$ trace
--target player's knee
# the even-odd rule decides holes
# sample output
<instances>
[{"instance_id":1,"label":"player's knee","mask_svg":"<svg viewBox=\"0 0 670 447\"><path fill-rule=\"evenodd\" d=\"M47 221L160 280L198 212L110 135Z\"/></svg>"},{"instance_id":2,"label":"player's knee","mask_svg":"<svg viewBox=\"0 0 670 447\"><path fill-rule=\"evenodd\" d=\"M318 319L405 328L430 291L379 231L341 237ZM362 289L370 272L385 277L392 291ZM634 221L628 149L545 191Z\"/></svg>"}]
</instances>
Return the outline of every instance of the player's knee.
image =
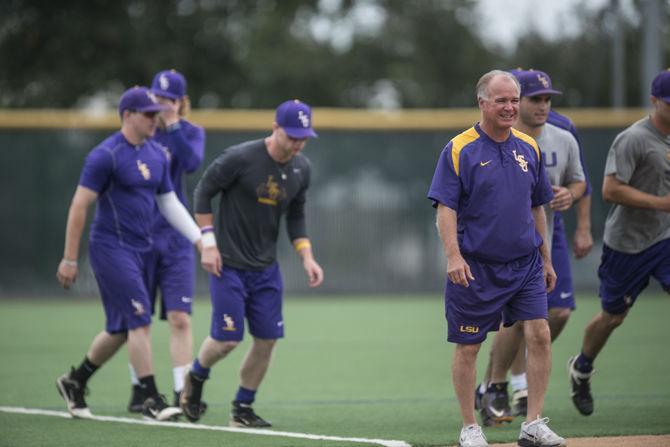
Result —
<instances>
[{"instance_id":1,"label":"player's knee","mask_svg":"<svg viewBox=\"0 0 670 447\"><path fill-rule=\"evenodd\" d=\"M277 343L277 339L264 339L254 338L253 343L253 349L259 352L271 353Z\"/></svg>"},{"instance_id":2,"label":"player's knee","mask_svg":"<svg viewBox=\"0 0 670 447\"><path fill-rule=\"evenodd\" d=\"M621 314L611 314L603 310L603 314L605 322L610 329L614 329L621 325L625 319L626 315L627 315L628 311Z\"/></svg>"},{"instance_id":3,"label":"player's knee","mask_svg":"<svg viewBox=\"0 0 670 447\"><path fill-rule=\"evenodd\" d=\"M215 345L216 353L219 357L223 357L231 352L238 346L239 342L237 341L218 341Z\"/></svg>"},{"instance_id":4,"label":"player's knee","mask_svg":"<svg viewBox=\"0 0 670 447\"><path fill-rule=\"evenodd\" d=\"M529 349L535 348L548 349L551 343L550 329L546 320L537 320L535 323L527 322L527 327L524 332L524 338Z\"/></svg>"},{"instance_id":5,"label":"player's knee","mask_svg":"<svg viewBox=\"0 0 670 447\"><path fill-rule=\"evenodd\" d=\"M457 344L457 351L460 356L466 359L475 359L480 349L481 344Z\"/></svg>"},{"instance_id":6,"label":"player's knee","mask_svg":"<svg viewBox=\"0 0 670 447\"><path fill-rule=\"evenodd\" d=\"M550 320L554 323L565 324L569 318L571 314L571 308L551 308L549 315Z\"/></svg>"},{"instance_id":7,"label":"player's knee","mask_svg":"<svg viewBox=\"0 0 670 447\"><path fill-rule=\"evenodd\" d=\"M182 333L190 331L191 327L190 320L190 316L187 312L176 311L174 312L169 312L167 316L170 327L172 331L178 333Z\"/></svg>"}]
</instances>

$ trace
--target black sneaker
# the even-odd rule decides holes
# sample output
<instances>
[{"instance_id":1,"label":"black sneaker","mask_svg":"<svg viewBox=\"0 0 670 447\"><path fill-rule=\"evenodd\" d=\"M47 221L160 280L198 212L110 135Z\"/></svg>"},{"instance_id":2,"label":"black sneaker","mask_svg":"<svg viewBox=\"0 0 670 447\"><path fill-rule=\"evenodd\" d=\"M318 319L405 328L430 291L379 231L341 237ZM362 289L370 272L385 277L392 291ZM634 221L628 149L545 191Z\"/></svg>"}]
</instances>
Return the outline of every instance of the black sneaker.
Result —
<instances>
[{"instance_id":1,"label":"black sneaker","mask_svg":"<svg viewBox=\"0 0 670 447\"><path fill-rule=\"evenodd\" d=\"M180 396L181 392L174 391L174 401L173 406L177 407L181 407L180 402ZM208 408L208 404L204 401L200 400L200 414L201 418L204 415Z\"/></svg>"},{"instance_id":2,"label":"black sneaker","mask_svg":"<svg viewBox=\"0 0 670 447\"><path fill-rule=\"evenodd\" d=\"M176 420L177 418L182 412L180 408L168 406L163 395L155 395L146 399L143 404L143 410L142 412L145 419L150 420L165 421L172 420Z\"/></svg>"},{"instance_id":3,"label":"black sneaker","mask_svg":"<svg viewBox=\"0 0 670 447\"><path fill-rule=\"evenodd\" d=\"M88 389L72 378L74 368L71 368L70 372L62 375L56 379L56 385L60 394L66 402L69 413L76 418L91 418L92 415L87 405L84 397L88 393Z\"/></svg>"},{"instance_id":4,"label":"black sneaker","mask_svg":"<svg viewBox=\"0 0 670 447\"><path fill-rule=\"evenodd\" d=\"M481 405L480 414L482 421L482 425L487 426L500 426L503 422L510 423L513 419L509 404L509 398L507 390L507 382L491 384L484 394L481 400Z\"/></svg>"},{"instance_id":5,"label":"black sneaker","mask_svg":"<svg viewBox=\"0 0 670 447\"><path fill-rule=\"evenodd\" d=\"M511 412L513 416L527 416L528 392L527 388L522 390L518 390L513 392L512 397L512 408Z\"/></svg>"},{"instance_id":6,"label":"black sneaker","mask_svg":"<svg viewBox=\"0 0 670 447\"><path fill-rule=\"evenodd\" d=\"M263 419L255 413L250 404L242 403L243 402L233 401L232 404L231 417L229 425L233 427L261 428L270 427L272 426L270 422Z\"/></svg>"},{"instance_id":7,"label":"black sneaker","mask_svg":"<svg viewBox=\"0 0 670 447\"><path fill-rule=\"evenodd\" d=\"M144 393L142 392L142 388L138 385L132 385L131 396L127 408L128 412L135 413L142 413L143 409L144 397Z\"/></svg>"},{"instance_id":8,"label":"black sneaker","mask_svg":"<svg viewBox=\"0 0 670 447\"><path fill-rule=\"evenodd\" d=\"M201 398L204 384L204 380L194 376L189 369L186 373L184 379L184 387L180 393L175 393L176 402L177 402L183 413L190 422L197 422L207 409L207 405Z\"/></svg>"},{"instance_id":9,"label":"black sneaker","mask_svg":"<svg viewBox=\"0 0 670 447\"><path fill-rule=\"evenodd\" d=\"M578 356L573 356L568 361L568 374L570 379L572 400L574 405L581 414L587 416L592 414L594 410L594 404L592 395L590 389L590 379L594 372L585 373L580 371L575 368L575 363Z\"/></svg>"}]
</instances>

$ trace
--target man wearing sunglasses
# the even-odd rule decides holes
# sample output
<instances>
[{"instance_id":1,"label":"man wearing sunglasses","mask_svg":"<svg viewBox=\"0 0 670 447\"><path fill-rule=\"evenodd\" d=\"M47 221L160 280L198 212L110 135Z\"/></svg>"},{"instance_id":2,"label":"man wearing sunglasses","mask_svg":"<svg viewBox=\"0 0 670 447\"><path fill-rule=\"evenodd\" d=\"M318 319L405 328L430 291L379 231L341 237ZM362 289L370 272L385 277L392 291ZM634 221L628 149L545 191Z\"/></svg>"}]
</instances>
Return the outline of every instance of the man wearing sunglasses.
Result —
<instances>
[{"instance_id":1,"label":"man wearing sunglasses","mask_svg":"<svg viewBox=\"0 0 670 447\"><path fill-rule=\"evenodd\" d=\"M79 247L90 204L98 202L89 235L89 260L97 281L106 318L106 327L94 338L82 363L56 379L56 385L72 416L78 418L91 418L91 413L84 398L89 378L126 343L130 361L137 374L144 395L143 414L145 418L161 421L173 419L180 413L179 408L169 406L157 389L153 373L150 331L151 321L151 305L147 284L147 262L154 243L153 224L156 205L169 223L200 249L200 231L188 212L175 196L169 174L169 162L163 150L152 139L158 124L158 115L165 107L157 102L153 94L146 87L135 87L126 91L120 99L119 110L122 124L120 129L95 147L87 156L68 214L63 258L58 266L57 279L64 288L69 289L77 279Z\"/></svg>"},{"instance_id":2,"label":"man wearing sunglasses","mask_svg":"<svg viewBox=\"0 0 670 447\"><path fill-rule=\"evenodd\" d=\"M174 388L174 406L179 406L178 397L183 385L183 377L192 357L192 336L191 323L192 303L194 295L196 267L192 244L168 223L161 213L156 213L154 219L154 244L148 268L148 281L153 313L158 312L160 320L167 320L170 331L169 339ZM150 91L156 96L156 100L165 107L158 115L158 126L153 138L164 150L170 161L169 172L176 196L184 206L188 207L184 181L186 175L195 171L200 167L204 157L205 133L203 128L193 124L185 118L190 108L190 103L186 91L186 78L175 70L164 70L155 74ZM129 412L142 412L144 397L137 375L130 364L131 381L133 385L128 408Z\"/></svg>"}]
</instances>

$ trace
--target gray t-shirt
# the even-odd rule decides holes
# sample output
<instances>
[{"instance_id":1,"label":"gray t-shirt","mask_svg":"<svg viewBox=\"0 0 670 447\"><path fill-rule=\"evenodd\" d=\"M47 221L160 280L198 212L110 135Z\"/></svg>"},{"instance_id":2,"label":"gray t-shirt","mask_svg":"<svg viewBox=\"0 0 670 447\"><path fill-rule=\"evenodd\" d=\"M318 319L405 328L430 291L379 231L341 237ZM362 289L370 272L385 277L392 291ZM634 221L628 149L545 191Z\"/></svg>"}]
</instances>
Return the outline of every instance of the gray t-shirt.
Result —
<instances>
[{"instance_id":1,"label":"gray t-shirt","mask_svg":"<svg viewBox=\"0 0 670 447\"><path fill-rule=\"evenodd\" d=\"M270 157L263 139L243 143L227 149L212 162L195 188L194 197L194 213L212 213L211 199L220 194L219 208L216 217L216 237L223 264L230 267L247 270L262 270L276 261L276 249L281 216L285 214L288 235L291 240L307 237L304 208L306 193L310 183L311 166L307 158L300 152L285 164L279 164Z\"/></svg>"},{"instance_id":2,"label":"gray t-shirt","mask_svg":"<svg viewBox=\"0 0 670 447\"><path fill-rule=\"evenodd\" d=\"M615 175L616 179L640 191L657 196L664 196L670 193L670 138L660 133L653 125L649 117L645 117L632 125L617 135L608 153L604 175ZM670 213L661 211L614 204L610 209L605 223L604 240L605 244L615 250L631 254L638 253L663 240L670 238Z\"/></svg>"},{"instance_id":3,"label":"gray t-shirt","mask_svg":"<svg viewBox=\"0 0 670 447\"><path fill-rule=\"evenodd\" d=\"M545 168L549 181L552 186L566 186L572 183L585 181L585 175L580 161L579 144L573 135L568 131L547 122L543 127L541 134L535 139L541 150ZM547 229L546 240L550 249L553 232L554 212L547 203L544 207L547 218Z\"/></svg>"}]
</instances>

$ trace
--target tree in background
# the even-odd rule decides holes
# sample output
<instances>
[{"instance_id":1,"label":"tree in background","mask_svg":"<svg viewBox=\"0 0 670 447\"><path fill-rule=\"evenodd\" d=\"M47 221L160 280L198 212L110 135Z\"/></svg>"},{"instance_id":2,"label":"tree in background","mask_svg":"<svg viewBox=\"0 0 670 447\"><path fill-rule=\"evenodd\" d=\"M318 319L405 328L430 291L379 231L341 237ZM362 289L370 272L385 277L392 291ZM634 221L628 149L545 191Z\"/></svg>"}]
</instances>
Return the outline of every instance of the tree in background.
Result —
<instances>
[{"instance_id":1,"label":"tree in background","mask_svg":"<svg viewBox=\"0 0 670 447\"><path fill-rule=\"evenodd\" d=\"M61 0L53 3L36 0L5 0L0 6L0 107L80 107L98 103L110 107L119 93L132 84L149 84L151 75L158 70L173 67L187 74L193 106L203 108L269 108L288 97L299 97L317 106L348 107L472 107L474 83L482 73L492 68L537 67L549 72L566 91L566 106L607 106L610 74L607 15L602 11L580 10L577 15L583 33L550 41L534 31L523 37L512 53L484 44L477 32L482 25L474 13L475 0L115 0ZM639 60L639 23L630 20L625 26L628 60ZM635 104L638 62L628 64L628 104ZM670 56L667 39L665 53Z\"/></svg>"}]
</instances>

